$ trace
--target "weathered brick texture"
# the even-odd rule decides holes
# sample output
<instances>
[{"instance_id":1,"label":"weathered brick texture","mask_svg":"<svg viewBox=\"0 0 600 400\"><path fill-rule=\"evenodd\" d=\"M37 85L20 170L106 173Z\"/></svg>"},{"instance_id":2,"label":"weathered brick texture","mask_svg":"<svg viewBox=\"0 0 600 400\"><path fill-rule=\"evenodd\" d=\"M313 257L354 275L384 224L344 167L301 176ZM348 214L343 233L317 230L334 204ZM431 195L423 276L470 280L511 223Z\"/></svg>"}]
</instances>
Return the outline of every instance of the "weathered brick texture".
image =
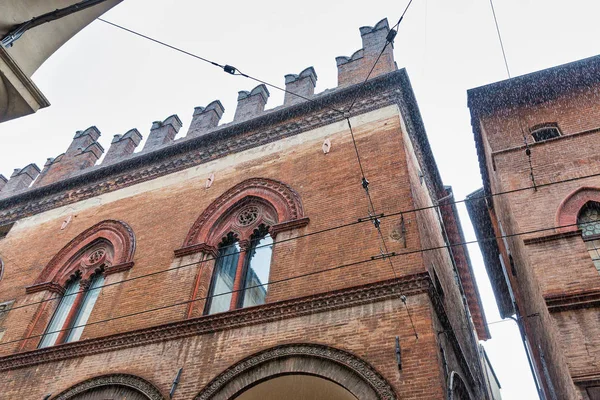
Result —
<instances>
[{"instance_id":1,"label":"weathered brick texture","mask_svg":"<svg viewBox=\"0 0 600 400\"><path fill-rule=\"evenodd\" d=\"M591 188L589 192L598 193L600 179L592 175L600 173L600 86L597 82L582 86L575 85L557 95L520 106L508 106L480 114L480 119L474 122L481 131L487 172L490 179L491 193L512 192L494 197L492 217L496 224L496 234L519 235L505 239L508 249L499 240L508 274L525 326L537 367L547 394L559 398L587 398L584 387L600 385L600 367L597 362L600 346L597 339L600 328L597 318L600 275L594 266L581 236L577 233L576 216L579 210L562 207L566 200L583 188ZM530 128L541 123L557 123L563 136L536 143L530 133ZM581 205L596 198L586 192L574 203ZM532 159L530 168L523 135L528 143ZM509 253L514 261L516 275L510 271ZM573 77L564 74L567 85ZM533 189L532 172L537 188ZM536 79L534 74L528 80Z\"/></svg>"},{"instance_id":2,"label":"weathered brick texture","mask_svg":"<svg viewBox=\"0 0 600 400\"><path fill-rule=\"evenodd\" d=\"M350 353L371 369L361 378L370 385L378 376L400 399L446 399L448 373L462 377L472 398L483 399L487 394L476 343L478 333L486 339L485 322L467 264L467 252L454 255L458 270L454 270L451 254L447 250L441 228L446 223L453 241L461 241L452 209L442 209L442 218L433 207L418 213L410 210L431 206L450 191L443 187L423 133L415 128L417 118L406 111L405 97L384 103L381 96L411 91L405 71L395 71L390 49L374 76L392 72L386 79L405 79L406 86L394 84L364 91L350 120L376 213L390 214L405 209L405 214L381 218L381 231L389 254L382 254L382 241L369 218L370 207L362 186L353 140L346 119L293 101L291 108L263 113L268 92L262 85L249 92L241 92L232 132L227 131L229 141L248 145L181 168L201 139L206 149L226 135L215 130L223 111L218 101L196 110L189 135L179 143L190 147L169 163L170 172L152 176L164 158L179 144L170 144L181 125L176 115L154 125L142 154L130 155L137 136L116 137L106 162L116 175L102 178L112 189L86 198L84 189L75 189L71 196L83 196L59 208L49 207L20 218L0 245L6 273L0 283L0 301L15 300L13 308L0 323L4 333L0 341L0 393L8 398L39 399L50 393L55 396L78 383L107 374L132 374L156 386L165 398L180 367L184 371L173 399L192 399L220 374L256 353L287 344L321 345ZM289 204L302 206L301 218L287 221L279 220L271 228L284 225L281 232L270 231L275 237L266 304L213 315L203 315L215 263L212 243L187 243L198 236L191 229L206 209L214 218L216 228L235 203L224 211L213 205L241 183L254 180L285 183L287 200L270 206L278 216L287 215ZM124 221L136 237L133 264L108 274L80 341L37 350L38 343L57 306L55 290L64 282L44 286L40 276L50 261L83 232L105 220ZM365 53L362 70L378 45L384 43L389 26L383 20L374 28L361 28ZM314 88L315 70L307 69L288 83L309 96ZM137 156L140 164L134 166L138 179L128 186L119 169ZM82 253L73 251L74 269L86 267ZM400 340L402 369L397 366L395 336ZM455 272L465 281L464 292L454 283ZM443 288L435 286L430 277L435 269ZM277 133L291 126L298 129L278 138ZM331 142L331 152L321 150L325 139ZM148 150L153 152L151 161L143 159ZM463 294L467 300L470 311L463 306ZM263 202L259 188L254 196ZM349 73L360 77L360 68ZM46 193L32 191L32 198ZM321 232L343 224L343 228Z\"/></svg>"}]
</instances>

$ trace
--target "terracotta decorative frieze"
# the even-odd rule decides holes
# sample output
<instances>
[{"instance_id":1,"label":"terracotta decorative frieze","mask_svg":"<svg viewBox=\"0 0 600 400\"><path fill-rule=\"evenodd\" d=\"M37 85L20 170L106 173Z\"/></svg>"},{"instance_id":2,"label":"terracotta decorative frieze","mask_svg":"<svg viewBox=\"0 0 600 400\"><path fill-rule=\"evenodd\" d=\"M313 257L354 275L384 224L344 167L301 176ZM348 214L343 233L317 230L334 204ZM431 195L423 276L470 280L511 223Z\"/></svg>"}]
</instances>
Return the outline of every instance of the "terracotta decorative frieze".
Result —
<instances>
[{"instance_id":1,"label":"terracotta decorative frieze","mask_svg":"<svg viewBox=\"0 0 600 400\"><path fill-rule=\"evenodd\" d=\"M343 386L351 381L353 389L362 393L352 393L358 398L366 400L374 399L381 400L393 400L397 398L392 387L376 369L360 358L348 352L324 345L300 343L302 344L288 344L268 349L245 359L230 367L207 384L205 388L196 396L195 400L221 399L224 395L218 396L219 392L238 379L242 381L239 386L251 386L259 381L260 376L252 376L252 371L259 367L268 364L272 366L268 368L270 375L282 375L290 373L299 373L314 374L313 370L317 370L327 378ZM281 359L289 360L291 358L302 358L310 360L323 360L322 365L313 366L308 362L292 362L282 363L277 361ZM360 387L363 381L371 388L366 390ZM331 368L328 364L341 367L341 369ZM361 382L355 381L357 376Z\"/></svg>"},{"instance_id":2,"label":"terracotta decorative frieze","mask_svg":"<svg viewBox=\"0 0 600 400\"><path fill-rule=\"evenodd\" d=\"M80 174L53 184L31 189L17 195L0 200L0 224L8 223L55 208L73 203L199 165L235 153L259 146L343 120L344 115L328 108L338 106L343 109L346 102L352 101L359 89L358 84L357 87L344 88L315 98L313 102L307 102L275 110L257 118L237 124L230 124L205 135L175 142L156 151L142 154L136 154L118 163L96 166L84 171ZM372 79L361 90L361 98L354 103L352 115L357 115L401 102L403 93L400 88L406 73L402 70Z\"/></svg>"},{"instance_id":3,"label":"terracotta decorative frieze","mask_svg":"<svg viewBox=\"0 0 600 400\"><path fill-rule=\"evenodd\" d=\"M431 284L428 273L420 273L386 281L299 298L266 304L259 306L212 315L207 315L192 319L188 319L172 323L104 337L63 344L51 347L0 357L0 372L55 361L111 351L134 346L139 346L218 331L265 323L273 321L355 306L399 297L402 295L409 296L427 292Z\"/></svg>"},{"instance_id":4,"label":"terracotta decorative frieze","mask_svg":"<svg viewBox=\"0 0 600 400\"><path fill-rule=\"evenodd\" d=\"M295 190L285 183L270 178L252 178L241 182L224 192L207 207L193 224L186 237L183 247L188 247L198 243L206 243L212 246L217 246L225 233L234 232L241 238L250 236L253 230L262 223L268 226L279 226L279 231L287 226L280 223L284 221L288 222L298 220L308 221L304 216L304 210L300 196Z\"/></svg>"},{"instance_id":5,"label":"terracotta decorative frieze","mask_svg":"<svg viewBox=\"0 0 600 400\"><path fill-rule=\"evenodd\" d=\"M586 308L595 308L600 307L600 290L589 291L567 294L563 294L552 296L546 296L545 301L549 311L552 312L558 312L568 310Z\"/></svg>"},{"instance_id":6,"label":"terracotta decorative frieze","mask_svg":"<svg viewBox=\"0 0 600 400\"><path fill-rule=\"evenodd\" d=\"M75 273L80 273L83 279L87 279L99 269L104 268L106 274L128 270L132 267L136 244L133 230L124 221L110 220L105 220L87 229L75 237L56 254L44 268L33 285L26 288L26 293L33 293L45 290L56 291L56 286L62 286Z\"/></svg>"},{"instance_id":7,"label":"terracotta decorative frieze","mask_svg":"<svg viewBox=\"0 0 600 400\"><path fill-rule=\"evenodd\" d=\"M66 400L80 398L77 396L92 390L103 387L120 387L118 386L131 388L145 395L150 400L164 400L165 398L156 387L147 381L134 375L124 374L112 374L92 378L82 382L66 390L51 399L54 400Z\"/></svg>"},{"instance_id":8,"label":"terracotta decorative frieze","mask_svg":"<svg viewBox=\"0 0 600 400\"><path fill-rule=\"evenodd\" d=\"M573 375L572 378L574 382L578 385L583 386L600 385L600 374L596 373L588 373L590 374Z\"/></svg>"}]
</instances>

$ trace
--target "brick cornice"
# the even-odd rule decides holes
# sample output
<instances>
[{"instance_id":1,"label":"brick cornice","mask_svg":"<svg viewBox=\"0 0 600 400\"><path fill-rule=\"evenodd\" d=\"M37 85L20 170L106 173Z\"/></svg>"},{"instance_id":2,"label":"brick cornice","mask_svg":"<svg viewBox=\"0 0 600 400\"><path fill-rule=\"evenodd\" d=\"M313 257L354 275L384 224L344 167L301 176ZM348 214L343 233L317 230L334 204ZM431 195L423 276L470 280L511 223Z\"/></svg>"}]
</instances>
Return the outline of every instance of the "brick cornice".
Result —
<instances>
[{"instance_id":1,"label":"brick cornice","mask_svg":"<svg viewBox=\"0 0 600 400\"><path fill-rule=\"evenodd\" d=\"M420 273L386 281L294 299L271 303L259 306L191 319L184 320L153 327L91 339L0 357L0 371L11 370L56 361L160 342L253 325L338 309L400 297L402 295L409 296L427 292L432 285L428 273Z\"/></svg>"},{"instance_id":2,"label":"brick cornice","mask_svg":"<svg viewBox=\"0 0 600 400\"><path fill-rule=\"evenodd\" d=\"M199 137L177 141L170 145L152 152L136 154L118 163L96 166L84 171L80 174L53 184L31 189L11 197L0 200L0 223L8 223L55 208L70 204L212 161L225 156L269 143L343 120L345 116L327 107L337 107L341 108L355 97L356 93L360 90L360 98L354 105L352 115L357 115L400 102L403 94L401 89L406 73L403 69L371 79L362 89L357 85L316 96L313 101L276 109L252 120L236 124L230 124Z\"/></svg>"},{"instance_id":3,"label":"brick cornice","mask_svg":"<svg viewBox=\"0 0 600 400\"><path fill-rule=\"evenodd\" d=\"M600 289L585 291L573 293L567 293L549 296L545 296L545 301L549 311L552 312L557 312L576 309L596 307L600 307Z\"/></svg>"},{"instance_id":4,"label":"brick cornice","mask_svg":"<svg viewBox=\"0 0 600 400\"><path fill-rule=\"evenodd\" d=\"M134 267L134 262L132 261L130 262L126 262L119 264L110 266L105 268L104 273L105 277L112 274L127 271Z\"/></svg>"},{"instance_id":5,"label":"brick cornice","mask_svg":"<svg viewBox=\"0 0 600 400\"><path fill-rule=\"evenodd\" d=\"M274 237L279 233L290 230L307 226L309 222L309 218L307 217L286 221L276 224L270 227L270 234Z\"/></svg>"},{"instance_id":6,"label":"brick cornice","mask_svg":"<svg viewBox=\"0 0 600 400\"><path fill-rule=\"evenodd\" d=\"M574 227L572 231L566 232L554 233L546 235L524 239L524 244L529 245L542 243L554 241L567 238L581 236L581 230Z\"/></svg>"},{"instance_id":7,"label":"brick cornice","mask_svg":"<svg viewBox=\"0 0 600 400\"><path fill-rule=\"evenodd\" d=\"M28 286L25 289L27 294L38 293L36 292L46 291L46 290L59 295L64 295L65 289L60 284L53 282L42 282L44 283L39 283Z\"/></svg>"},{"instance_id":8,"label":"brick cornice","mask_svg":"<svg viewBox=\"0 0 600 400\"><path fill-rule=\"evenodd\" d=\"M572 375L573 382L574 381L577 385L586 386L593 384L596 384L600 383L600 373L596 372L596 373L583 374L577 375Z\"/></svg>"},{"instance_id":9,"label":"brick cornice","mask_svg":"<svg viewBox=\"0 0 600 400\"><path fill-rule=\"evenodd\" d=\"M205 243L200 243L187 246L174 250L174 257L181 257L197 253L202 252L211 256L214 258L218 257L218 249L214 246L209 245Z\"/></svg>"}]
</instances>

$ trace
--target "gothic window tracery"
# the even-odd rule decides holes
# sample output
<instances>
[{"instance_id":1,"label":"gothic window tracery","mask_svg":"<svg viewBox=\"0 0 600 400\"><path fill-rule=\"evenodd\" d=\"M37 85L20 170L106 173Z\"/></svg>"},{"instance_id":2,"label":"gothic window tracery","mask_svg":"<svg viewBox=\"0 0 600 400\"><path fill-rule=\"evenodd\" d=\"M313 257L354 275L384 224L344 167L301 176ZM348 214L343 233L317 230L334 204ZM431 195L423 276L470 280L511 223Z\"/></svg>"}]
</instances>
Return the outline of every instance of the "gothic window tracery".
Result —
<instances>
[{"instance_id":1,"label":"gothic window tracery","mask_svg":"<svg viewBox=\"0 0 600 400\"><path fill-rule=\"evenodd\" d=\"M600 272L600 203L592 201L590 201L583 206L578 214L577 223L578 227L582 230L582 235L586 245L589 254L597 270Z\"/></svg>"},{"instance_id":2,"label":"gothic window tracery","mask_svg":"<svg viewBox=\"0 0 600 400\"><path fill-rule=\"evenodd\" d=\"M39 348L49 347L58 344L78 341L81 337L104 283L104 278L103 274L105 266L110 264L112 257L112 251L110 251L109 244L100 241L89 250L81 253L71 262L73 271L67 281L62 285L64 292L39 344Z\"/></svg>"},{"instance_id":3,"label":"gothic window tracery","mask_svg":"<svg viewBox=\"0 0 600 400\"><path fill-rule=\"evenodd\" d=\"M276 211L266 202L251 197L244 200L225 215L214 229L222 238L218 248L218 256L214 268L205 309L205 314L212 314L238 308L264 304L266 300L272 251L274 242L269 232L269 228L276 220Z\"/></svg>"},{"instance_id":4,"label":"gothic window tracery","mask_svg":"<svg viewBox=\"0 0 600 400\"><path fill-rule=\"evenodd\" d=\"M41 348L80 340L89 321L95 305L100 296L105 276L126 271L132 268L136 244L134 232L125 222L116 220L104 220L77 235L52 257L33 283L26 287L26 293L48 292L47 295L58 300L44 304L55 307L52 314L48 315L40 309L42 317L36 320L29 332L44 332L36 347ZM28 345L26 340L22 347L29 350L34 344Z\"/></svg>"},{"instance_id":5,"label":"gothic window tracery","mask_svg":"<svg viewBox=\"0 0 600 400\"><path fill-rule=\"evenodd\" d=\"M309 223L309 219L305 214L300 195L287 184L272 179L256 177L241 182L222 193L209 204L195 221L188 233L182 247L174 251L176 258L201 253L200 257L210 257L216 259L210 268L198 271L191 298L195 301L200 298L206 299L201 308L196 310L191 304L186 312L189 319L196 314L210 314L266 303L271 259L276 236L284 232L293 235L293 231L304 227Z\"/></svg>"}]
</instances>

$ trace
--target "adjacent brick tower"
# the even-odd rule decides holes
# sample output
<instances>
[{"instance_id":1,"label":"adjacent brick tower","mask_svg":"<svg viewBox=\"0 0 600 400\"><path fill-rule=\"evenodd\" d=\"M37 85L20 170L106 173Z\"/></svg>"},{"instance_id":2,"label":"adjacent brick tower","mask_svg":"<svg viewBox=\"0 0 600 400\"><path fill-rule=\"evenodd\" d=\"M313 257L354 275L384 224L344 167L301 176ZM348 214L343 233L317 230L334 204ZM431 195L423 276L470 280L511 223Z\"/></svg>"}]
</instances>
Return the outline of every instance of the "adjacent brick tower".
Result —
<instances>
[{"instance_id":1,"label":"adjacent brick tower","mask_svg":"<svg viewBox=\"0 0 600 400\"><path fill-rule=\"evenodd\" d=\"M340 87L315 95L317 75L312 67L284 76L287 89L304 97L286 95L284 105L265 110L270 91L263 85L239 92L233 123L218 124L225 111L219 100L195 109L187 133L176 115L154 122L142 150L135 152L143 137L136 128L114 137L104 159L96 126L77 132L65 154L49 159L42 171L31 165L0 181L0 306L0 398L5 399L283 399L496 399L497 387L478 342L489 336L465 247L447 245L463 241L455 208L447 203L453 192L441 182L406 71L396 69L390 44L368 83L361 85L389 34L388 20L360 29L364 47L351 57L337 57ZM357 158L357 150L368 182L363 181ZM373 204L368 203L363 186L368 187Z\"/></svg>"},{"instance_id":2,"label":"adjacent brick tower","mask_svg":"<svg viewBox=\"0 0 600 400\"><path fill-rule=\"evenodd\" d=\"M515 314L532 361L541 396L546 399L600 399L600 174L600 57L595 57L470 90L468 96L484 188L470 196L468 207L480 241L501 314L505 317Z\"/></svg>"}]
</instances>

